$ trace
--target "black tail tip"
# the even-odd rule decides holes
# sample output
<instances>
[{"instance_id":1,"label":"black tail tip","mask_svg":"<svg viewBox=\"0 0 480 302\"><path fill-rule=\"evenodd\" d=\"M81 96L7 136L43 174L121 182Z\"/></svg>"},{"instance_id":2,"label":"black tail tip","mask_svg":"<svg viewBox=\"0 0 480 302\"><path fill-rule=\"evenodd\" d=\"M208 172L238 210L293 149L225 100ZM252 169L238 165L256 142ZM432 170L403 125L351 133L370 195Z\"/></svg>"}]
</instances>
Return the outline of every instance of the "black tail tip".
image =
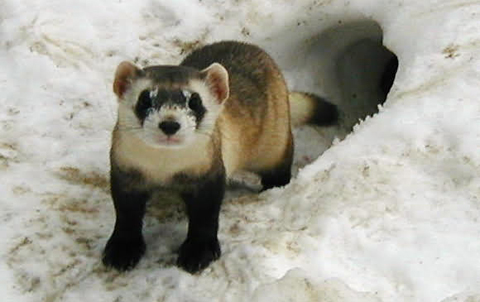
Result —
<instances>
[{"instance_id":1,"label":"black tail tip","mask_svg":"<svg viewBox=\"0 0 480 302\"><path fill-rule=\"evenodd\" d=\"M337 125L339 120L339 111L337 105L333 104L318 96L313 96L316 100L316 105L314 113L311 120L311 123L320 126L330 126Z\"/></svg>"}]
</instances>

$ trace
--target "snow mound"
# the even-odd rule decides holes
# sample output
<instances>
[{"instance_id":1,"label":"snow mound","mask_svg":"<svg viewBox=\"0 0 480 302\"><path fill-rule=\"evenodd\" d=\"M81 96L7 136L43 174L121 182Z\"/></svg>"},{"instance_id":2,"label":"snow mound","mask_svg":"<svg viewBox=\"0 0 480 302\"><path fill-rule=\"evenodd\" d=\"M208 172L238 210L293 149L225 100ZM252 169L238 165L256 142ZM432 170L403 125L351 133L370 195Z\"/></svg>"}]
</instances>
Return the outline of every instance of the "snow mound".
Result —
<instances>
[{"instance_id":1,"label":"snow mound","mask_svg":"<svg viewBox=\"0 0 480 302\"><path fill-rule=\"evenodd\" d=\"M333 279L326 280L320 283L312 281L299 269L295 269L288 272L285 276L273 283L260 286L255 290L253 297L251 301L258 302L267 301L290 302L296 301L313 302L321 301L326 302L352 301L365 302L378 302L380 300L368 294L356 292L351 289L341 281Z\"/></svg>"}]
</instances>

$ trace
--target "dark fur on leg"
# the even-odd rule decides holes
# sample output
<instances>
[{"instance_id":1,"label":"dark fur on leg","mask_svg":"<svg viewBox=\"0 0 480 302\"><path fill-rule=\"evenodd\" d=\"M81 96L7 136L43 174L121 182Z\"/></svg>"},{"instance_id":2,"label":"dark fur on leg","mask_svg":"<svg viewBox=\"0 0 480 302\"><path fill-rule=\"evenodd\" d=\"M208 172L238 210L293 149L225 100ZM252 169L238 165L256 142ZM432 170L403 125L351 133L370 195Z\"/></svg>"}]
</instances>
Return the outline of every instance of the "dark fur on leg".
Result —
<instances>
[{"instance_id":1,"label":"dark fur on leg","mask_svg":"<svg viewBox=\"0 0 480 302\"><path fill-rule=\"evenodd\" d=\"M211 263L220 257L221 251L217 236L219 215L222 200L224 196L226 179L223 172L211 177L196 188L182 194L184 200L186 205L189 221L187 238L181 246L177 263L178 266L191 273L195 273L201 271Z\"/></svg>"},{"instance_id":2,"label":"dark fur on leg","mask_svg":"<svg viewBox=\"0 0 480 302\"><path fill-rule=\"evenodd\" d=\"M111 179L111 191L116 213L116 220L114 230L110 238L107 243L103 253L103 263L108 267L112 267L120 271L124 271L135 267L145 252L146 246L142 234L143 219L145 212L146 203L149 197L149 193L135 190L128 191L116 180L119 178L112 174Z\"/></svg>"},{"instance_id":3,"label":"dark fur on leg","mask_svg":"<svg viewBox=\"0 0 480 302\"><path fill-rule=\"evenodd\" d=\"M286 185L290 182L291 176L291 168L293 160L293 154L294 150L293 142L293 138L291 137L286 151L286 155L281 163L275 167L269 170L260 172L259 174L261 178L261 183L263 187L261 191L267 190L271 188L277 187L281 187Z\"/></svg>"}]
</instances>

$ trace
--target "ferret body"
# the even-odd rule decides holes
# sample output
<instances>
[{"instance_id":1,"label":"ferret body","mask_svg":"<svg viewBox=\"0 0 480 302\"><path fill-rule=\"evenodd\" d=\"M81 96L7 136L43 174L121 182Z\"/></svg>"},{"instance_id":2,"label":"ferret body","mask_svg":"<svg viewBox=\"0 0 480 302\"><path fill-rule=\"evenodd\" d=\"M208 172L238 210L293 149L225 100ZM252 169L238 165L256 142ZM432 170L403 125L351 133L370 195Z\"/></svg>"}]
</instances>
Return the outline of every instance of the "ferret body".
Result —
<instances>
[{"instance_id":1,"label":"ferret body","mask_svg":"<svg viewBox=\"0 0 480 302\"><path fill-rule=\"evenodd\" d=\"M113 233L106 245L103 257L104 264L120 270L130 269L137 264L144 252L146 247L142 234L142 224L146 203L157 191L165 191L179 195L184 200L189 221L187 238L180 247L177 265L191 273L200 271L221 255L220 247L217 237L220 206L224 195L226 178L237 170L245 170L257 173L260 177L264 189L286 185L290 181L293 152L293 141L291 125L310 123L329 126L337 121L337 111L335 106L311 94L289 93L284 79L274 60L261 49L254 45L237 42L218 42L198 49L185 58L179 66L153 66L140 69L131 63L123 62L118 66L113 87L119 101L118 120L112 135L111 162L111 191L116 213L116 221Z\"/></svg>"}]
</instances>

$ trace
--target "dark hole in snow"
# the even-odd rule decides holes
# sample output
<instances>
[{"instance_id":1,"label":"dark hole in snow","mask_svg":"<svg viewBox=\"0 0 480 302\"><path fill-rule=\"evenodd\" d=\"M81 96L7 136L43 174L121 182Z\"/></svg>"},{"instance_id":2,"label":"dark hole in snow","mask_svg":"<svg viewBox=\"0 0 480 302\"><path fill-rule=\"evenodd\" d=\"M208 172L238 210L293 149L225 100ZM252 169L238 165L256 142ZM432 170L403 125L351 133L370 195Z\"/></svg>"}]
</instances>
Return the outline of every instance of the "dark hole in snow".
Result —
<instances>
[{"instance_id":1,"label":"dark hole in snow","mask_svg":"<svg viewBox=\"0 0 480 302\"><path fill-rule=\"evenodd\" d=\"M383 45L383 32L379 24L371 20L363 20L351 22L341 22L306 40L304 44L294 46L284 62L287 70L295 70L289 76L294 89L313 92L324 96L331 102L337 105L341 113L339 124L335 127L324 127L316 128L314 132L311 127L302 127L294 130L295 140L295 150L294 171L310 163L331 146L332 141L336 137L342 140L359 121L378 112L378 107L387 100L387 96L394 82L399 62L397 56ZM299 72L297 66L302 66Z\"/></svg>"},{"instance_id":2,"label":"dark hole in snow","mask_svg":"<svg viewBox=\"0 0 480 302\"><path fill-rule=\"evenodd\" d=\"M399 63L397 56L383 45L383 32L379 24L371 20L363 20L352 22L343 22L327 29L318 36L312 39L306 51L309 62L319 62L311 67L307 67L323 90L331 100L339 106L343 114L341 124L342 128L348 132L361 119L378 112L378 106L386 101L388 93L393 84Z\"/></svg>"},{"instance_id":3,"label":"dark hole in snow","mask_svg":"<svg viewBox=\"0 0 480 302\"><path fill-rule=\"evenodd\" d=\"M385 97L385 100L391 87L393 84L398 67L399 61L398 63L398 58L392 53L393 55L388 61L384 68L383 72L380 79L380 87Z\"/></svg>"},{"instance_id":4,"label":"dark hole in snow","mask_svg":"<svg viewBox=\"0 0 480 302\"><path fill-rule=\"evenodd\" d=\"M358 41L354 41L351 45L347 46L337 59L336 72L340 93L340 105L344 114L344 122L346 127L351 127L361 119L378 112L378 105L384 103L393 84L398 67L398 58L378 41L379 37L372 36Z\"/></svg>"}]
</instances>

